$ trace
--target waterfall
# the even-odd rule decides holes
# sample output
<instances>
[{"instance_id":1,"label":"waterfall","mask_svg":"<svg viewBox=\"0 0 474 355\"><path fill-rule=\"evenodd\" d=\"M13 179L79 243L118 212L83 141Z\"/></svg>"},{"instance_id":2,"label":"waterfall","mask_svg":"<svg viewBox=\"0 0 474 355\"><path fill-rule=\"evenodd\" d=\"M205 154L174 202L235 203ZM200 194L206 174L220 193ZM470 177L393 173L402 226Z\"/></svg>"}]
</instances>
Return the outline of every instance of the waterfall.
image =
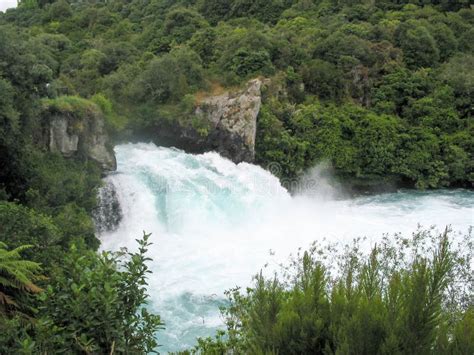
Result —
<instances>
[{"instance_id":1,"label":"waterfall","mask_svg":"<svg viewBox=\"0 0 474 355\"><path fill-rule=\"evenodd\" d=\"M458 231L465 232L474 224L473 217L474 193L466 190L445 190L433 192L408 191L349 199L328 192L329 186L320 174L314 174L316 181L292 197L271 173L257 166L245 163L235 164L215 153L192 155L176 149L159 147L152 144L139 143L120 145L115 148L118 162L118 172L107 177L99 199L103 201L97 221L103 249L116 250L124 246L133 250L136 246L135 240L145 231L152 234L153 245L150 250L152 275L149 284L153 310L160 314L166 325L166 330L159 333L160 351L175 351L194 345L196 336L211 336L222 324L218 308L224 302L223 291L235 286L249 286L252 276L265 266L270 273L293 252L309 246L312 241L326 239L332 242L348 243L355 237L366 237L364 244L367 248L374 243L385 233L412 233L419 224L427 227L435 225L442 230L448 224Z\"/></svg>"}]
</instances>

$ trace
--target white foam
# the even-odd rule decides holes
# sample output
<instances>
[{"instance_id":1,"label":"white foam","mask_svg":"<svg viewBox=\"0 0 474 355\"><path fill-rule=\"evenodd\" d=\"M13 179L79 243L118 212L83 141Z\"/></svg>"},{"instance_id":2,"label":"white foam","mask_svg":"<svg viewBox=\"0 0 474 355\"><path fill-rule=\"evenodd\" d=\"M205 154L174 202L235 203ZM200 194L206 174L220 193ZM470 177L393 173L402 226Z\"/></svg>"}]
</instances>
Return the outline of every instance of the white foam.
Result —
<instances>
[{"instance_id":1,"label":"white foam","mask_svg":"<svg viewBox=\"0 0 474 355\"><path fill-rule=\"evenodd\" d=\"M324 186L324 194L304 192L292 198L275 177L260 167L244 163L237 165L215 153L192 155L173 149L157 147L152 144L123 144L115 148L118 160L118 172L108 177L115 184L124 217L117 231L101 235L103 249L115 250L123 246L135 249L135 239L145 231L153 234L150 255L153 259L149 291L152 297L154 307L166 323L166 330L158 336L164 346L160 351L178 350L193 344L195 336L209 335L222 323L217 312L224 290L237 285L248 286L252 276L270 260L270 267L286 260L290 253L309 246L312 241L324 238L333 241L349 242L356 236L367 236L367 246L376 241L385 233L403 232L410 233L420 224L426 226L437 225L441 230L448 224L464 233L474 222L474 193L466 191L444 191L433 193L406 192L354 199L333 199L335 193L322 180L318 186ZM321 175L312 173L313 178L322 179Z\"/></svg>"}]
</instances>

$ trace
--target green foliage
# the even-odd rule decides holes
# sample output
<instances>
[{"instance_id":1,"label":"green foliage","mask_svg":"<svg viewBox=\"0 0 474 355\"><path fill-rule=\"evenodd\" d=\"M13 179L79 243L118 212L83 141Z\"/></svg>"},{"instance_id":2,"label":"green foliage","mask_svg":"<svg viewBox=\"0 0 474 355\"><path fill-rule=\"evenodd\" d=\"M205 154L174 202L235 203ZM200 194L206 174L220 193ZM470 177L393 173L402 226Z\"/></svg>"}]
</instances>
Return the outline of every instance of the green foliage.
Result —
<instances>
[{"instance_id":1,"label":"green foliage","mask_svg":"<svg viewBox=\"0 0 474 355\"><path fill-rule=\"evenodd\" d=\"M132 91L132 99L142 102L163 103L169 101L177 101L184 95L197 89L202 85L203 81L202 67L198 55L194 52L186 48L180 48L162 57L156 58L151 61L141 75L133 82Z\"/></svg>"},{"instance_id":2,"label":"green foliage","mask_svg":"<svg viewBox=\"0 0 474 355\"><path fill-rule=\"evenodd\" d=\"M94 234L94 227L90 216L91 212L96 205L96 189L100 184L100 170L93 162L83 162L79 160L67 160L58 154L46 153L25 146L18 152L13 152L13 156L6 156L9 165L6 173L12 174L12 186L5 184L6 198L14 197L31 208L27 208L12 203L0 202L0 241L7 242L13 246L18 246L24 244L31 244L38 248L30 255L33 259L47 265L53 263L61 258L60 249L69 247L70 243L79 240L83 240L91 247L95 249L98 245L98 241Z\"/></svg>"},{"instance_id":3,"label":"green foliage","mask_svg":"<svg viewBox=\"0 0 474 355\"><path fill-rule=\"evenodd\" d=\"M286 129L283 124L278 118L270 107L263 106L259 117L257 133L256 160L262 164L269 162L274 162L278 163L279 169L273 173L280 173L281 177L294 176L302 172L306 165L305 155L308 149L308 142L303 142L292 136L290 131ZM281 110L278 114L288 116L290 112ZM282 109L280 106L276 109Z\"/></svg>"},{"instance_id":4,"label":"green foliage","mask_svg":"<svg viewBox=\"0 0 474 355\"><path fill-rule=\"evenodd\" d=\"M100 109L105 119L108 131L114 134L116 134L124 129L126 124L126 118L120 115L113 109L113 104L103 93L99 93L94 95L90 100L95 103Z\"/></svg>"},{"instance_id":5,"label":"green foliage","mask_svg":"<svg viewBox=\"0 0 474 355\"><path fill-rule=\"evenodd\" d=\"M249 75L255 75L258 73L267 74L271 74L272 70L272 65L270 59L269 53L263 50L259 51L250 51L243 48L239 48L232 56L226 64L226 68L236 75L240 77L249 77Z\"/></svg>"},{"instance_id":6,"label":"green foliage","mask_svg":"<svg viewBox=\"0 0 474 355\"><path fill-rule=\"evenodd\" d=\"M412 73L405 69L400 69L383 77L380 83L374 90L372 96L374 100L374 107L376 111L403 116L405 108L409 106L412 101L426 96L430 92L432 85L432 81L427 71L422 70Z\"/></svg>"},{"instance_id":7,"label":"green foliage","mask_svg":"<svg viewBox=\"0 0 474 355\"><path fill-rule=\"evenodd\" d=\"M227 19L232 7L233 1L231 0L203 0L200 5L199 8L200 11L204 16L211 24L216 25L220 21Z\"/></svg>"},{"instance_id":8,"label":"green foliage","mask_svg":"<svg viewBox=\"0 0 474 355\"><path fill-rule=\"evenodd\" d=\"M34 8L38 7L38 1L36 0L22 0L18 1L18 7L30 8Z\"/></svg>"},{"instance_id":9,"label":"green foliage","mask_svg":"<svg viewBox=\"0 0 474 355\"><path fill-rule=\"evenodd\" d=\"M42 342L36 345L43 351L62 351L108 353L149 353L157 347L154 333L162 327L160 317L149 312L146 307L148 296L146 292L147 277L150 272L146 264L150 259L145 255L150 244L148 235L144 234L143 239L137 240L139 247L136 253L131 252L115 254L105 253L101 255L76 247L72 247L60 270L55 273L41 297L40 314L42 315L41 322L48 326L38 331L47 333L38 335Z\"/></svg>"},{"instance_id":10,"label":"green foliage","mask_svg":"<svg viewBox=\"0 0 474 355\"><path fill-rule=\"evenodd\" d=\"M472 103L474 100L474 74L472 70L474 63L474 55L468 54L455 56L442 67L441 80L449 85L454 91L454 103L461 116L467 118L472 117L473 112Z\"/></svg>"},{"instance_id":11,"label":"green foliage","mask_svg":"<svg viewBox=\"0 0 474 355\"><path fill-rule=\"evenodd\" d=\"M258 133L258 161L265 166L275 162L283 164L282 175L291 178L297 177L308 167L325 159L331 160L339 176L362 181L394 179L416 187L471 186L471 164L463 170L454 160L466 162L472 154L472 144L446 144L450 136L456 136L470 127L472 112L472 10L466 1L409 2L384 0L372 3L334 0L317 2L288 0L260 1L237 0L161 1L68 2L43 0L32 6L23 5L0 16L0 87L3 93L0 115L4 140L14 140L9 133L15 131L24 136L30 135L38 142L40 98L53 110L94 114L94 105L80 100L90 98L104 114L108 129L117 140L140 136L152 129L161 130L164 121L170 131L180 130L183 121L199 128L202 137L207 126L194 117L186 95L199 95L210 87L239 86L249 79L259 76L270 77L274 89L265 95L264 104L271 107L276 99L282 103L284 114L296 116L283 118L272 109L260 112L259 125L265 130ZM330 108L337 119L322 119L322 131L317 133L316 121L303 117L294 106L314 107L320 105L319 99L325 105L337 104L340 108ZM371 142L376 135L370 127L380 125L384 115L392 116L388 135L395 140L387 149L389 153L382 153L383 139ZM367 132L356 119L341 117L353 103L367 110ZM410 160L417 158L423 162L419 169ZM327 146L312 141L315 137L323 139ZM408 152L401 142L407 142L414 151ZM13 164L5 163L12 177ZM10 148L3 156L15 155ZM271 132L280 138L265 136ZM399 163L405 156L409 161Z\"/></svg>"},{"instance_id":12,"label":"green foliage","mask_svg":"<svg viewBox=\"0 0 474 355\"><path fill-rule=\"evenodd\" d=\"M0 31L0 58L2 58L0 65L0 70L1 76L10 81L10 83L20 90L16 92L17 100L25 99L46 93L46 84L52 79L58 64L50 44L38 42L33 39L28 39L23 32L17 30L13 27L3 25Z\"/></svg>"},{"instance_id":13,"label":"green foliage","mask_svg":"<svg viewBox=\"0 0 474 355\"><path fill-rule=\"evenodd\" d=\"M101 75L106 75L116 70L122 64L131 62L134 57L136 53L136 48L131 44L127 42L120 42L116 41L105 45L101 50L103 55L100 59L99 65L98 69Z\"/></svg>"},{"instance_id":14,"label":"green foliage","mask_svg":"<svg viewBox=\"0 0 474 355\"><path fill-rule=\"evenodd\" d=\"M199 9L203 14L212 24L216 24L219 20L226 20L230 18L238 18L242 17L255 18L263 22L276 23L285 8L288 8L294 1L267 1L259 0L255 1L243 0L226 0L222 1L214 0L203 0L200 5Z\"/></svg>"},{"instance_id":15,"label":"green foliage","mask_svg":"<svg viewBox=\"0 0 474 355\"><path fill-rule=\"evenodd\" d=\"M439 136L435 133L441 128L444 132L457 131L462 123L449 105L453 102L441 98L437 104L434 97L428 104L429 107L439 107L433 111L412 113L411 119L417 118L421 127L415 128L393 115L377 114L354 105L333 106L323 104L290 106L280 102L272 101L264 105L259 117L257 136L257 161L264 166L278 163L280 178L292 179L319 162L329 161L336 170L336 174L349 183L355 178L366 182L375 181L382 182L386 179L400 183L407 181L422 189L444 186L471 178L472 166L468 161L469 144L472 140L466 136ZM452 141L454 137L465 137L466 141ZM420 107L423 102L415 101L413 108ZM402 106L406 111L407 119L409 106Z\"/></svg>"},{"instance_id":16,"label":"green foliage","mask_svg":"<svg viewBox=\"0 0 474 355\"><path fill-rule=\"evenodd\" d=\"M48 265L60 260L61 254L62 233L53 222L52 218L41 214L36 211L14 203L4 202L0 202L0 242L6 243L15 248L25 245L30 245L33 247L24 251L24 255L31 260L44 263Z\"/></svg>"},{"instance_id":17,"label":"green foliage","mask_svg":"<svg viewBox=\"0 0 474 355\"><path fill-rule=\"evenodd\" d=\"M170 38L178 43L182 43L190 39L194 33L198 30L207 26L206 22L199 13L190 9L183 8L179 8L169 12L166 17L163 26L164 26L163 30L164 34L170 37Z\"/></svg>"},{"instance_id":18,"label":"green foliage","mask_svg":"<svg viewBox=\"0 0 474 355\"><path fill-rule=\"evenodd\" d=\"M3 79L0 79L0 92L2 92L0 99L0 105L1 109L0 114L1 123L0 128L0 135L5 138L8 133L18 131L19 127L18 112L15 110L13 100L14 95L14 91L12 85L7 81Z\"/></svg>"},{"instance_id":19,"label":"green foliage","mask_svg":"<svg viewBox=\"0 0 474 355\"><path fill-rule=\"evenodd\" d=\"M52 209L74 202L88 211L90 211L96 206L96 199L95 195L96 189L100 184L100 173L98 168L94 163L90 162L84 163L80 161L72 160L66 160L58 154L50 153L46 154L34 151L30 151L29 167L29 171L25 174L29 180L29 187L26 193L26 200L29 205L36 208Z\"/></svg>"},{"instance_id":20,"label":"green foliage","mask_svg":"<svg viewBox=\"0 0 474 355\"><path fill-rule=\"evenodd\" d=\"M437 237L429 231L419 231L409 239L396 236L391 242L387 237L367 255L361 252L358 243L344 252L335 246L314 245L309 251L297 254L290 264L282 269L282 273L269 278L260 273L256 276L253 287L243 291L238 288L227 291L229 305L221 309L226 321L226 331L218 334L215 339L201 339L191 353L283 353L287 354L328 353L353 353L358 354L397 353L468 353L474 344L472 335L472 304L463 302L464 297L468 296L474 286L468 276L471 271L469 262L465 263L472 255L472 243L468 244L468 249L454 249L448 239L448 231ZM456 274L466 267L466 273Z\"/></svg>"},{"instance_id":21,"label":"green foliage","mask_svg":"<svg viewBox=\"0 0 474 355\"><path fill-rule=\"evenodd\" d=\"M407 22L399 27L397 36L398 43L403 50L406 63L410 67L429 67L435 65L439 59L439 50L435 40L432 36L427 28L423 26Z\"/></svg>"},{"instance_id":22,"label":"green foliage","mask_svg":"<svg viewBox=\"0 0 474 355\"><path fill-rule=\"evenodd\" d=\"M338 100L344 96L345 96L345 86L342 79L342 73L340 73L336 66L325 61L316 59L306 64L305 65L302 72L303 81L305 85L305 90L310 93L317 95L320 99Z\"/></svg>"},{"instance_id":23,"label":"green foliage","mask_svg":"<svg viewBox=\"0 0 474 355\"><path fill-rule=\"evenodd\" d=\"M374 65L374 53L370 47L370 42L351 34L346 34L340 31L338 31L328 36L324 41L323 41L318 44L315 50L315 55L324 59L330 62L337 63L344 67L350 66L359 62L365 65Z\"/></svg>"},{"instance_id":24,"label":"green foliage","mask_svg":"<svg viewBox=\"0 0 474 355\"><path fill-rule=\"evenodd\" d=\"M0 241L14 248L27 244L34 246L21 252L30 260L41 263L50 280L41 301L25 297L25 307L40 309L34 324L15 316L0 323L0 353L109 352L147 352L156 348L153 335L160 325L159 319L143 310L146 261L142 253L130 255L127 263L117 255L98 256L91 251L99 247L90 215L96 204L96 190L100 183L100 169L81 154L69 159L45 151L48 144L47 120L54 115L67 116L76 132L81 132L87 119L104 117L107 131L117 140L146 134L150 138L159 129L194 131L197 141L210 134L210 122L194 114L196 104L208 88L218 95L229 85L236 87L257 76L270 77L262 91L263 104L257 121L256 162L280 175L283 183L291 182L317 163L329 162L338 177L359 186L388 182L422 189L449 186L471 187L474 180L472 105L474 100L473 11L468 1L390 1L367 2L342 0L312 1L274 0L86 1L21 1L18 7L0 15ZM332 353L424 353L427 348L438 353L472 353L473 307L453 311L449 318L436 290L446 286L434 283L434 274L441 275L448 265L422 258L381 278L382 254L375 254L336 281L313 254L301 258L299 279L293 283L259 276L255 290L246 295L230 291L233 304L228 333L198 343L204 353L223 353L231 349L248 353Z\"/></svg>"},{"instance_id":25,"label":"green foliage","mask_svg":"<svg viewBox=\"0 0 474 355\"><path fill-rule=\"evenodd\" d=\"M100 109L92 102L86 99L76 96L61 96L54 99L47 99L43 101L44 109L48 110L52 113L63 114L67 115L69 114L81 119L89 117L99 116L101 113Z\"/></svg>"},{"instance_id":26,"label":"green foliage","mask_svg":"<svg viewBox=\"0 0 474 355\"><path fill-rule=\"evenodd\" d=\"M49 7L49 15L51 20L63 20L73 15L73 12L71 7L67 1L63 0L59 0L52 3Z\"/></svg>"},{"instance_id":27,"label":"green foliage","mask_svg":"<svg viewBox=\"0 0 474 355\"><path fill-rule=\"evenodd\" d=\"M0 339L0 348L2 352L30 353L57 353L62 352L85 353L150 353L157 349L155 334L163 325L159 317L148 310L147 278L150 272L146 264L150 259L146 255L149 245L149 235L144 234L143 238L138 240L138 252L99 253L84 248L82 244L73 245L63 256L61 263L50 269L54 271L44 283L44 291L31 282L38 279L39 264L21 259L19 253L29 247L21 247L8 252L0 242L0 328L2 332ZM12 313L9 319L5 319L5 310L11 311L13 307L26 307L33 299L24 297L26 292L39 293L35 301L35 320L28 319L23 321L17 313Z\"/></svg>"},{"instance_id":28,"label":"green foliage","mask_svg":"<svg viewBox=\"0 0 474 355\"><path fill-rule=\"evenodd\" d=\"M0 319L2 323L5 317L9 316L22 307L16 299L22 297L24 293L37 293L42 290L33 283L38 280L41 269L39 264L22 258L21 253L32 246L27 245L19 246L12 250L8 250L7 245L0 241Z\"/></svg>"}]
</instances>

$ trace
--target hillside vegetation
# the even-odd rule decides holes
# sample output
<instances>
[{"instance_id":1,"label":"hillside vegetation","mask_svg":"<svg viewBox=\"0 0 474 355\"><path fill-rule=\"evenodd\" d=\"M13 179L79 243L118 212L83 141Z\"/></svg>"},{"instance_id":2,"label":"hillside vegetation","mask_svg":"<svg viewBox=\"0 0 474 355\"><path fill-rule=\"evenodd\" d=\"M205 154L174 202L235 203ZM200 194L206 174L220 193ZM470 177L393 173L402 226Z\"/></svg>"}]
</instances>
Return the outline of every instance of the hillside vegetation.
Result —
<instances>
[{"instance_id":1,"label":"hillside vegetation","mask_svg":"<svg viewBox=\"0 0 474 355\"><path fill-rule=\"evenodd\" d=\"M140 239L138 253L97 254L99 244L91 217L101 182L101 168L83 153L67 158L47 148L48 122L52 115L72 115L79 131L81 122L91 117L105 117L108 134L117 142L151 137L163 122L205 127L192 112L197 101L209 94L241 86L251 78L264 77L263 104L258 117L256 162L264 167L278 163L280 179L295 179L319 162L330 162L337 176L346 183L361 186L385 184L418 188L471 187L474 181L474 123L472 118L474 97L474 11L468 0L373 1L343 0L145 0L80 1L22 0L17 7L0 14L0 353L147 353L157 348L155 334L162 326L161 318L146 311L147 235ZM443 243L433 259L419 259L387 276L393 284L379 284L372 259L360 265L359 281L349 285L342 279L327 292L317 291L330 287L322 267L309 256L301 260L304 272L285 288L278 280L257 279L256 289L247 295L231 294L230 320L238 321L237 334L229 333L231 341L204 339L197 350L214 354L229 351L286 352L289 345L298 354L313 346L325 353L355 346L349 333L356 328L378 339L370 349L363 347L373 339L362 333L359 348L364 353L438 352L471 354L474 324L472 301L449 304L444 292L457 279L444 277L452 271L451 256ZM403 287L406 297L398 303L390 299L394 287ZM405 338L407 329L419 331L419 338ZM391 306L401 308L400 317L393 317ZM299 344L277 343L290 338L299 340ZM397 323L392 333L386 322ZM310 338L321 328L320 338Z\"/></svg>"},{"instance_id":2,"label":"hillside vegetation","mask_svg":"<svg viewBox=\"0 0 474 355\"><path fill-rule=\"evenodd\" d=\"M474 100L473 67L474 13L467 1L329 1L293 0L253 1L242 0L154 1L31 1L22 1L18 9L8 11L1 17L3 65L2 84L6 93L4 114L12 124L25 115L17 90L39 97L78 96L93 100L106 112L109 129L117 139L138 139L165 122L175 121L181 125L196 124L197 118L189 115L196 100L206 91L219 87L238 86L250 78L262 76L272 79L265 90L264 104L258 119L257 162L265 167L271 163L280 163L280 178L294 178L320 161L330 161L338 175L347 181L360 183L385 182L420 188L436 188L446 186L471 186L474 180L472 104Z\"/></svg>"}]
</instances>

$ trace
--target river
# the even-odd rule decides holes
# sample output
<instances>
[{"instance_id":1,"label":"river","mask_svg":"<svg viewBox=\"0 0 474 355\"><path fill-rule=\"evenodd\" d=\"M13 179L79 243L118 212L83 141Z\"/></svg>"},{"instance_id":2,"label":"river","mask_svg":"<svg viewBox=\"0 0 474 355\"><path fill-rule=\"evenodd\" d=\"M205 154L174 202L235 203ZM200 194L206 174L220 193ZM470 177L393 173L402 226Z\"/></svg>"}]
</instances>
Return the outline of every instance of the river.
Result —
<instances>
[{"instance_id":1,"label":"river","mask_svg":"<svg viewBox=\"0 0 474 355\"><path fill-rule=\"evenodd\" d=\"M161 315L166 327L158 336L160 352L175 351L194 345L196 337L212 335L223 324L217 308L224 302L223 291L237 285L250 286L251 277L264 267L269 273L300 248L307 248L314 240L349 243L356 237L366 237L362 245L368 248L379 240L384 233L403 233L409 235L420 225L424 227L434 226L441 231L448 224L455 232L466 233L474 223L474 192L460 189L423 192L408 190L371 196L350 198L334 188L315 170L299 193L290 195L270 172L252 164L242 163L237 165L215 153L192 155L176 149L159 147L152 144L139 143L120 145L115 148L118 164L118 171L106 178L107 185L113 186L122 211L123 219L115 230L101 232L102 249L113 250L126 246L133 250L136 246L135 240L145 231L152 234L153 245L150 250L152 276L149 283L150 307Z\"/></svg>"}]
</instances>

